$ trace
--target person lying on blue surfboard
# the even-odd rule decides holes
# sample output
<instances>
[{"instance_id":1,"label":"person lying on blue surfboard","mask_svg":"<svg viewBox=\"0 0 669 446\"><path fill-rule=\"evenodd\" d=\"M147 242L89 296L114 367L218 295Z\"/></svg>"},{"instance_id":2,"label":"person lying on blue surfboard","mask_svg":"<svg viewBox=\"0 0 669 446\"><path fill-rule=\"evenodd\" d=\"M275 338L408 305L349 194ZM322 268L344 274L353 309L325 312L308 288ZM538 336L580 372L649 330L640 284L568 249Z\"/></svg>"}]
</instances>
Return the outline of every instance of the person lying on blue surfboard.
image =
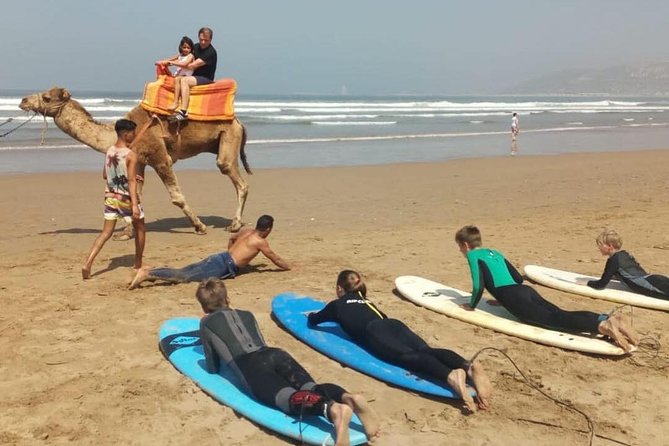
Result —
<instances>
[{"instance_id":1,"label":"person lying on blue surfboard","mask_svg":"<svg viewBox=\"0 0 669 446\"><path fill-rule=\"evenodd\" d=\"M308 314L308 323L313 326L326 322L338 322L344 331L356 342L381 359L404 368L410 371L424 374L441 383L448 384L464 402L469 411L474 412L477 407L466 386L466 378L471 379L477 392L478 408L487 410L493 387L479 362L470 363L458 354L450 350L430 347L423 339L412 331L401 321L389 318L366 297L367 289L358 272L350 270L344 270L339 273L336 285L337 299L327 304L322 310Z\"/></svg>"},{"instance_id":2,"label":"person lying on blue surfboard","mask_svg":"<svg viewBox=\"0 0 669 446\"><path fill-rule=\"evenodd\" d=\"M335 425L336 446L349 445L349 425L354 411L362 422L367 436L370 441L379 435L379 425L376 414L361 395L350 393L338 385L329 383L317 384L309 374L295 359L282 349L267 346L253 314L248 311L232 309L224 282L220 279L212 278L201 283L195 294L205 314L200 323L200 331L206 362L206 368L209 373L217 373L221 362L229 366L246 386L248 392L261 402L293 416L310 415L323 416Z\"/></svg>"},{"instance_id":3,"label":"person lying on blue surfboard","mask_svg":"<svg viewBox=\"0 0 669 446\"><path fill-rule=\"evenodd\" d=\"M599 314L588 311L566 311L547 301L534 289L524 284L522 276L501 253L495 250L482 247L482 238L480 230L475 226L468 225L458 230L455 235L455 240L461 252L469 263L473 287L470 304L461 304L462 308L473 311L480 301L484 289L487 289L497 301L489 301L490 305L502 305L512 314L526 324L552 329L576 332L599 333L609 337L626 352L638 345L639 339L637 334L626 322L622 313L609 314Z\"/></svg>"}]
</instances>

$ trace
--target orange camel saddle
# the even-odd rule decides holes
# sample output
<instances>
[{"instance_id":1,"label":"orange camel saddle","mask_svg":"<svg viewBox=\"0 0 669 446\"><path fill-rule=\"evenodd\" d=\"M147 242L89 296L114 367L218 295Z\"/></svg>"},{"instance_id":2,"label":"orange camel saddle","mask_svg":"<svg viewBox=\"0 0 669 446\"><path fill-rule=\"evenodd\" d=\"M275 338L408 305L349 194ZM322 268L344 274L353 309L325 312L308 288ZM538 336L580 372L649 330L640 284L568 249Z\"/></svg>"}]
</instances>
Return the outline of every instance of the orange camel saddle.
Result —
<instances>
[{"instance_id":1,"label":"orange camel saddle","mask_svg":"<svg viewBox=\"0 0 669 446\"><path fill-rule=\"evenodd\" d=\"M188 109L189 119L200 121L229 120L234 119L234 97L238 86L234 79L221 79L210 84L191 87L190 92L190 100ZM157 81L149 82L145 85L141 107L148 111L161 115L171 115L173 111L168 110L168 106L174 102L174 78L166 70L158 65L157 70Z\"/></svg>"}]
</instances>

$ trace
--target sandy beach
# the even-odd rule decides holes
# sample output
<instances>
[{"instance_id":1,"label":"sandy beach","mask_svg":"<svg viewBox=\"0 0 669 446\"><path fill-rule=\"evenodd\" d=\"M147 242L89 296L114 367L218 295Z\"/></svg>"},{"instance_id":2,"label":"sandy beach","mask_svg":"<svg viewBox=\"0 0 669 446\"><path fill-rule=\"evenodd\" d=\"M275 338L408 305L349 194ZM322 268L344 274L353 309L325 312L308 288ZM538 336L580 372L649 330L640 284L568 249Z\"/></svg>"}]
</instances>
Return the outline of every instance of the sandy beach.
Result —
<instances>
[{"instance_id":1,"label":"sandy beach","mask_svg":"<svg viewBox=\"0 0 669 446\"><path fill-rule=\"evenodd\" d=\"M275 216L275 228L269 239L274 250L296 266L293 271L281 272L260 255L246 273L227 283L233 306L254 311L268 343L288 350L320 381L335 381L352 391L363 393L382 418L380 445L588 445L587 425L582 416L560 407L528 387L506 358L490 354L480 357L496 388L491 410L464 417L456 403L428 398L385 385L318 354L279 327L270 316L271 297L290 290L328 300L333 298L337 271L351 267L364 274L373 299L388 316L401 319L433 345L452 348L469 358L486 345L505 350L534 382L553 396L571 402L595 421L595 445L662 445L669 411L666 376L666 347L661 347L659 359L640 352L630 358L610 359L551 348L472 326L412 305L393 294L393 279L400 274L420 275L465 290L471 286L467 266L453 241L454 232L466 223L480 226L486 246L498 248L518 267L534 264L599 275L605 263L593 241L603 227L613 227L622 234L625 246L649 272L669 273L669 236L666 232L669 151L630 152L465 159L440 163L350 167L257 170L251 178L245 221L252 223L264 212ZM92 280L82 281L79 268L102 224L102 181L98 172L0 176L0 252L0 352L0 444L272 445L291 444L289 440L264 431L209 397L165 360L157 348L157 331L163 321L173 316L201 316L192 285L146 286L129 292L133 251L132 242L108 242L95 263ZM226 248L228 234L223 228L235 209L231 182L213 169L206 171L185 171L177 173L189 203L210 228L207 236L196 235L151 170L143 195L148 232L145 264L181 266ZM668 313L634 308L633 321L638 331L664 342ZM546 298L565 308L609 312L614 304L537 287Z\"/></svg>"}]
</instances>

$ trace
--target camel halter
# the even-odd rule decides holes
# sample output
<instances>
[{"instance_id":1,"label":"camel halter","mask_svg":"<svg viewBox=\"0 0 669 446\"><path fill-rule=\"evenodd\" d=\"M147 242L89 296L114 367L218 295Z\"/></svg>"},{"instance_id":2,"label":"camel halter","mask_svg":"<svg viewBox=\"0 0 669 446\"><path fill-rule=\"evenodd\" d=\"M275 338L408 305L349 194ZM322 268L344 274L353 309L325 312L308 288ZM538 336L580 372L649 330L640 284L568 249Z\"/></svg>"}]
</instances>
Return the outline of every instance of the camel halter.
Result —
<instances>
[{"instance_id":1,"label":"camel halter","mask_svg":"<svg viewBox=\"0 0 669 446\"><path fill-rule=\"evenodd\" d=\"M46 134L48 130L48 123L46 119L46 108L43 103L42 99L42 95L38 93L37 96L38 104L38 108L42 109L43 111L42 115L43 119L44 126L41 132L41 138L40 145L44 145L45 141ZM61 103L57 108L56 112L53 117L54 120L59 116L62 110L67 103L70 99L69 98Z\"/></svg>"}]
</instances>

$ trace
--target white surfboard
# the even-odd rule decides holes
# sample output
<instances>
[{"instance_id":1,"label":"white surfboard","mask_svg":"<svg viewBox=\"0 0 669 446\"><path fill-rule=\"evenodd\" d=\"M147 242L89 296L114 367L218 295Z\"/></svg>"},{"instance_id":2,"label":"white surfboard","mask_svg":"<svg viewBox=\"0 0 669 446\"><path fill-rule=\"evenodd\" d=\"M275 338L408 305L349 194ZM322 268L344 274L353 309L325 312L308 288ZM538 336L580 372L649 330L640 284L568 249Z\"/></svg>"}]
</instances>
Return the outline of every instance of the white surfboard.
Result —
<instances>
[{"instance_id":1,"label":"white surfboard","mask_svg":"<svg viewBox=\"0 0 669 446\"><path fill-rule=\"evenodd\" d=\"M595 277L533 265L528 265L523 268L526 276L532 280L543 285L563 291L594 298L606 300L618 303L659 310L669 311L669 300L665 300L657 298L641 295L630 290L624 283L614 280L610 281L606 288L598 290L585 285L578 284L576 280L598 280L600 277Z\"/></svg>"},{"instance_id":2,"label":"white surfboard","mask_svg":"<svg viewBox=\"0 0 669 446\"><path fill-rule=\"evenodd\" d=\"M611 342L605 341L601 335L578 334L555 331L522 323L503 307L490 305L485 295L473 312L460 308L461 304L470 302L471 294L424 278L413 276L401 276L395 279L395 284L398 291L409 300L416 304L453 318L513 336L543 344L571 350L604 355L624 355L625 351Z\"/></svg>"}]
</instances>

